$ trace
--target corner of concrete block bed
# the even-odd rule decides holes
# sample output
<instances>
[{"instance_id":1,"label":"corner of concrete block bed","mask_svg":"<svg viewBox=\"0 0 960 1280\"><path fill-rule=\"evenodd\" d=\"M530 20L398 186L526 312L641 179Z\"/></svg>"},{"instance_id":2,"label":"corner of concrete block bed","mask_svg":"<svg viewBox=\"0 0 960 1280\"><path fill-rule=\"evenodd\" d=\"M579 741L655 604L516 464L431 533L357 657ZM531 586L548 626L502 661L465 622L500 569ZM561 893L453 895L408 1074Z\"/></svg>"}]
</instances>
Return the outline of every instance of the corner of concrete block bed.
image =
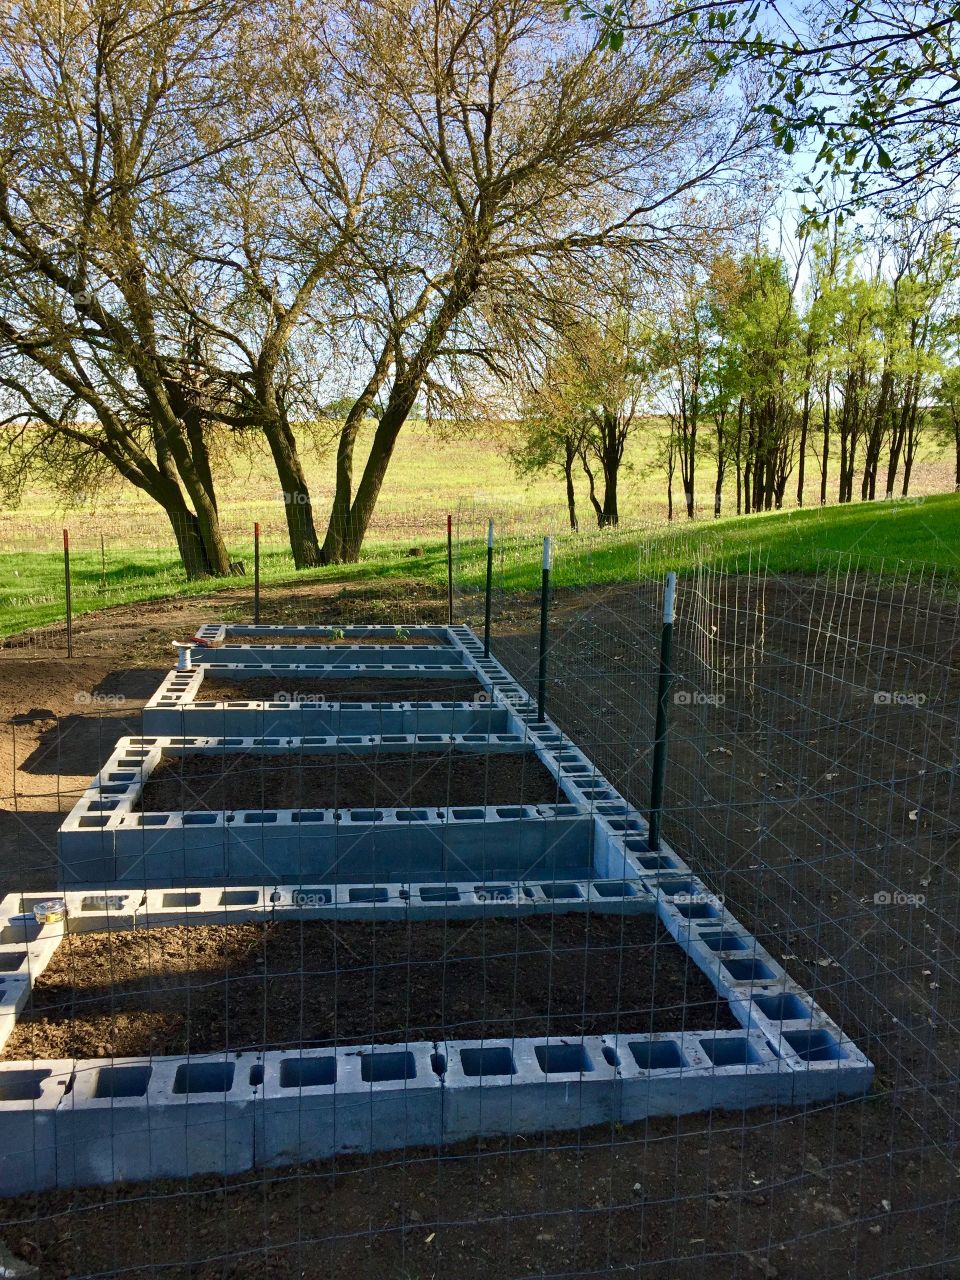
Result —
<instances>
[{"instance_id":1,"label":"corner of concrete block bed","mask_svg":"<svg viewBox=\"0 0 960 1280\"><path fill-rule=\"evenodd\" d=\"M230 1173L350 1152L436 1145L481 1136L577 1128L720 1108L802 1105L866 1093L874 1075L870 1061L668 845L649 850L646 821L551 720L539 720L529 697L465 627L417 629L443 640L444 667L474 676L486 699L469 703L255 703L213 710L248 716L237 725L260 732L170 734L154 721L141 738L123 739L60 831L66 922L39 926L30 913L42 894L11 895L0 904L0 1044L4 1043L65 932L276 920L427 920L589 911L652 915L708 978L742 1030L651 1034L429 1042L168 1058L0 1063L0 1193L206 1172ZM165 751L290 753L437 747L534 753L555 778L564 798L558 803L415 810L263 811L150 814L134 810L146 777ZM298 663L295 644L280 655L259 643L278 628L203 627L195 671L168 675L150 707L163 716L211 712L193 698L208 667L230 650L231 632L252 637L257 657L285 669L326 666L342 675L345 663ZM261 732L273 709L296 718L298 733ZM304 628L307 641L328 628Z\"/></svg>"}]
</instances>

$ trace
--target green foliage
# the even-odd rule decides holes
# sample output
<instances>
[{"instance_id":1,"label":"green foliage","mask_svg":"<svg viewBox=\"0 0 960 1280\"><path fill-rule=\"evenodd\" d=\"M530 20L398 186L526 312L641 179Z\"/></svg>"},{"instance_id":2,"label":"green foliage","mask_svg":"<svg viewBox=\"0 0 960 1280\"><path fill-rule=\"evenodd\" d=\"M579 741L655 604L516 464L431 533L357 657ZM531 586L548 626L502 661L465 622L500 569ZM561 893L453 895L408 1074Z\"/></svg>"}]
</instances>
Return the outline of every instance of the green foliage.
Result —
<instances>
[{"instance_id":1,"label":"green foliage","mask_svg":"<svg viewBox=\"0 0 960 1280\"><path fill-rule=\"evenodd\" d=\"M655 30L666 46L687 52L695 48L710 62L717 80L744 66L760 68L769 89L757 109L767 118L776 145L789 157L803 139L816 139L814 170L805 183L811 200L805 210L813 221L834 178L843 178L846 193L839 203L858 203L876 192L898 191L905 207L917 202L916 186L945 170L955 172L960 111L955 88L960 68L960 6L945 0L901 5L895 0L842 0L829 6L812 0L801 8L783 9L749 0L696 4L686 0L669 0L659 11L632 13L628 4L598 4L580 0L580 14L597 22L600 48L620 49L625 33Z\"/></svg>"},{"instance_id":2,"label":"green foliage","mask_svg":"<svg viewBox=\"0 0 960 1280\"><path fill-rule=\"evenodd\" d=\"M577 319L562 329L537 381L525 396L516 438L509 451L520 474L546 470L557 471L569 476L575 459L588 478L590 498L599 524L618 522L616 497L618 482L629 436L642 426L654 403L653 388L663 361L657 330L657 317L641 305L628 280L612 283L606 296L593 300L593 315L580 313ZM603 494L596 493L595 471L600 473Z\"/></svg>"}]
</instances>

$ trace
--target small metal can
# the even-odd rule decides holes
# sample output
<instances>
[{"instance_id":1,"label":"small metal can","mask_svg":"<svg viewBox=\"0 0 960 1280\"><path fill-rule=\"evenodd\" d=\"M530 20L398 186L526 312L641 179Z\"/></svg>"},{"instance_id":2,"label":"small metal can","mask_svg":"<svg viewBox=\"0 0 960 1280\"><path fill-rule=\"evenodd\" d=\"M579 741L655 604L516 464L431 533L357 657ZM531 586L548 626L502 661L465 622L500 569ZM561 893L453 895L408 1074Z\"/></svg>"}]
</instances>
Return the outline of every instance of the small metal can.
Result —
<instances>
[{"instance_id":1,"label":"small metal can","mask_svg":"<svg viewBox=\"0 0 960 1280\"><path fill-rule=\"evenodd\" d=\"M64 899L50 899L38 903L34 906L33 913L38 924L45 925L64 921L67 914L66 903Z\"/></svg>"}]
</instances>

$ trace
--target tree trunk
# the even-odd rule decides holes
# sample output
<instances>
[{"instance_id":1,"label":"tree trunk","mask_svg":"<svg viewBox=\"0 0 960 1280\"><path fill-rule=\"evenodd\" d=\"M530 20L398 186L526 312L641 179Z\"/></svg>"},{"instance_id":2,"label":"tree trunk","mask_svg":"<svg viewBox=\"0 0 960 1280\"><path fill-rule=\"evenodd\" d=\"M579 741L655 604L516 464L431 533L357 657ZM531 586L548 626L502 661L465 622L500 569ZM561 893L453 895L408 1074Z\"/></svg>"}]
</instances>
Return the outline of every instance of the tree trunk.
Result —
<instances>
[{"instance_id":1,"label":"tree trunk","mask_svg":"<svg viewBox=\"0 0 960 1280\"><path fill-rule=\"evenodd\" d=\"M721 513L722 495L722 488L728 462L729 442L727 435L727 414L725 409L723 413L714 413L714 423L716 439L716 466L714 500L714 517L718 519Z\"/></svg>"},{"instance_id":2,"label":"tree trunk","mask_svg":"<svg viewBox=\"0 0 960 1280\"><path fill-rule=\"evenodd\" d=\"M188 579L195 580L212 575L212 570L203 541L197 517L185 507L178 509L164 508L173 530L181 560Z\"/></svg>"},{"instance_id":3,"label":"tree trunk","mask_svg":"<svg viewBox=\"0 0 960 1280\"><path fill-rule=\"evenodd\" d=\"M599 520L600 527L616 527L619 523L618 500L618 471L615 467L609 474L605 475L603 508Z\"/></svg>"},{"instance_id":4,"label":"tree trunk","mask_svg":"<svg viewBox=\"0 0 960 1280\"><path fill-rule=\"evenodd\" d=\"M183 568L189 579L197 579L214 575L213 570L197 516L188 508L175 477L161 467L150 477L131 467L125 468L121 466L118 470L137 487L161 507L168 519L172 528Z\"/></svg>"},{"instance_id":5,"label":"tree trunk","mask_svg":"<svg viewBox=\"0 0 960 1280\"><path fill-rule=\"evenodd\" d=\"M618 500L618 479L621 456L621 443L619 437L619 425L616 414L604 408L601 431L600 458L603 473L604 491L602 507L598 512L598 527L615 527L619 523Z\"/></svg>"},{"instance_id":6,"label":"tree trunk","mask_svg":"<svg viewBox=\"0 0 960 1280\"><path fill-rule=\"evenodd\" d=\"M806 361L804 372L804 382L803 403L799 449L797 496L797 506L802 508L804 504L805 460L809 428L813 366L814 334L812 327L808 327L805 349Z\"/></svg>"},{"instance_id":7,"label":"tree trunk","mask_svg":"<svg viewBox=\"0 0 960 1280\"><path fill-rule=\"evenodd\" d=\"M864 463L864 471L861 486L861 500L874 500L876 495L876 483L884 434L884 426L888 417L888 410L892 389L892 375L888 369L883 370L880 392L867 436Z\"/></svg>"},{"instance_id":8,"label":"tree trunk","mask_svg":"<svg viewBox=\"0 0 960 1280\"><path fill-rule=\"evenodd\" d=\"M395 372L389 398L379 422L355 497L351 500L353 452L364 404L369 405L383 384L393 358L393 343L389 339L382 351L370 382L348 416L338 446L336 491L321 555L324 563L351 563L357 560L400 432L415 402L417 394L447 333L473 297L480 283L480 269L477 257L483 237L471 249L471 257L454 272L454 281L430 324L415 356L404 363L402 373Z\"/></svg>"},{"instance_id":9,"label":"tree trunk","mask_svg":"<svg viewBox=\"0 0 960 1280\"><path fill-rule=\"evenodd\" d=\"M184 412L183 419L199 482L209 494L214 511L218 510L212 469L207 441L204 434L203 425L195 409L188 407Z\"/></svg>"},{"instance_id":10,"label":"tree trunk","mask_svg":"<svg viewBox=\"0 0 960 1280\"><path fill-rule=\"evenodd\" d=\"M184 567L189 577L213 576L224 577L229 575L230 558L221 531L212 481L209 488L203 483L194 468L192 453L182 445L178 451L167 451L163 433L158 431L155 435L160 476L153 487L145 489L165 510L173 526ZM180 479L195 509L190 511L184 498Z\"/></svg>"},{"instance_id":11,"label":"tree trunk","mask_svg":"<svg viewBox=\"0 0 960 1280\"><path fill-rule=\"evenodd\" d=\"M414 404L418 388L405 381L395 384L376 431L355 498L351 503L347 492L338 485L321 554L325 564L352 563L357 561L399 434ZM343 458L343 464L352 466L353 445L358 427L356 423L349 444L348 456ZM344 437L342 433L340 451L344 449ZM342 463L338 451L338 466Z\"/></svg>"},{"instance_id":12,"label":"tree trunk","mask_svg":"<svg viewBox=\"0 0 960 1280\"><path fill-rule=\"evenodd\" d=\"M578 532L578 523L576 509L576 498L573 477L573 467L576 456L576 449L571 439L568 435L564 441L565 454L564 459L564 472L569 523L571 531Z\"/></svg>"},{"instance_id":13,"label":"tree trunk","mask_svg":"<svg viewBox=\"0 0 960 1280\"><path fill-rule=\"evenodd\" d=\"M683 475L686 514L688 519L693 519L695 512L695 465L696 427L691 430L688 440L688 447L686 458L681 454L681 467Z\"/></svg>"},{"instance_id":14,"label":"tree trunk","mask_svg":"<svg viewBox=\"0 0 960 1280\"><path fill-rule=\"evenodd\" d=\"M212 573L216 576L222 577L230 575L230 557L223 538L215 505L211 496L203 490L195 495L191 495L197 509L197 523Z\"/></svg>"},{"instance_id":15,"label":"tree trunk","mask_svg":"<svg viewBox=\"0 0 960 1280\"><path fill-rule=\"evenodd\" d=\"M373 375L348 414L338 440L335 493L321 554L321 564L341 563L348 529L353 493L353 457L360 426L384 382L391 358L392 346L388 341L384 346Z\"/></svg>"},{"instance_id":16,"label":"tree trunk","mask_svg":"<svg viewBox=\"0 0 960 1280\"><path fill-rule=\"evenodd\" d=\"M913 466L919 446L921 430L918 397L914 396L908 420L906 439L904 451L904 473L902 489L902 496L906 498L909 494L909 487Z\"/></svg>"},{"instance_id":17,"label":"tree trunk","mask_svg":"<svg viewBox=\"0 0 960 1280\"><path fill-rule=\"evenodd\" d=\"M797 496L797 506L802 509L804 502L805 460L810 412L810 389L809 381L805 385L799 445Z\"/></svg>"},{"instance_id":18,"label":"tree trunk","mask_svg":"<svg viewBox=\"0 0 960 1280\"><path fill-rule=\"evenodd\" d=\"M825 388L823 422L823 440L821 466L820 505L825 507L827 500L828 469L830 436L830 414L831 392L831 380L828 375Z\"/></svg>"},{"instance_id":19,"label":"tree trunk","mask_svg":"<svg viewBox=\"0 0 960 1280\"><path fill-rule=\"evenodd\" d=\"M283 496L289 541L296 569L313 568L323 563L320 546L315 527L312 505L306 479L299 456L295 438L289 424L280 417L264 420L263 428L270 447Z\"/></svg>"},{"instance_id":20,"label":"tree trunk","mask_svg":"<svg viewBox=\"0 0 960 1280\"><path fill-rule=\"evenodd\" d=\"M752 493L752 457L749 451L749 440L748 442L748 452L744 463L743 474L743 514L750 514L752 509L751 503Z\"/></svg>"},{"instance_id":21,"label":"tree trunk","mask_svg":"<svg viewBox=\"0 0 960 1280\"><path fill-rule=\"evenodd\" d=\"M186 402L177 386L172 387L161 377L151 378L152 362L151 367L139 376L149 398L153 412L152 433L160 467L170 479L175 481L174 469L196 514L197 527L203 544L209 571L214 576L230 576L230 559L219 522L213 477L208 452L201 425L193 407ZM179 492L180 484L175 482Z\"/></svg>"},{"instance_id":22,"label":"tree trunk","mask_svg":"<svg viewBox=\"0 0 960 1280\"><path fill-rule=\"evenodd\" d=\"M596 496L595 478L587 460L585 449L582 449L580 453L581 464L588 480L588 497L594 510L599 528L603 526L603 508Z\"/></svg>"}]
</instances>

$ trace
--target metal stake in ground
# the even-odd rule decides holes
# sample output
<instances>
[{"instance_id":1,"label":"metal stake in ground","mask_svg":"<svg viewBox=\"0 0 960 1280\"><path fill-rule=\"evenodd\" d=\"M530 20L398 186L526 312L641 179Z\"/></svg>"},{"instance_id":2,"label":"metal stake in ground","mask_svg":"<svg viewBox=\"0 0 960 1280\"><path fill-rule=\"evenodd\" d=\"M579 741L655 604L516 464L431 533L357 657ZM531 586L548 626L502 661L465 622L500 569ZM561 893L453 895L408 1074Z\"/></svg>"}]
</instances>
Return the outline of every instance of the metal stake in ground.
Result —
<instances>
[{"instance_id":1,"label":"metal stake in ground","mask_svg":"<svg viewBox=\"0 0 960 1280\"><path fill-rule=\"evenodd\" d=\"M490 646L492 578L493 566L494 536L494 522L491 518L488 523L485 599L484 632L484 657L489 657Z\"/></svg>"},{"instance_id":2,"label":"metal stake in ground","mask_svg":"<svg viewBox=\"0 0 960 1280\"><path fill-rule=\"evenodd\" d=\"M448 570L448 625L453 626L453 563L452 540L452 515L448 513L447 520L447 548Z\"/></svg>"},{"instance_id":3,"label":"metal stake in ground","mask_svg":"<svg viewBox=\"0 0 960 1280\"><path fill-rule=\"evenodd\" d=\"M69 537L68 529L64 528L63 535L65 585L66 627L67 641L67 658L73 658L72 607L71 574L70 566Z\"/></svg>"},{"instance_id":4,"label":"metal stake in ground","mask_svg":"<svg viewBox=\"0 0 960 1280\"><path fill-rule=\"evenodd\" d=\"M675 606L676 584L676 573L670 571L667 575L663 606L663 617L656 720L649 821L649 847L651 851L659 851L661 842L662 813L667 751L667 714L669 691L672 675L671 670L672 636Z\"/></svg>"},{"instance_id":5,"label":"metal stake in ground","mask_svg":"<svg viewBox=\"0 0 960 1280\"><path fill-rule=\"evenodd\" d=\"M259 522L255 522L254 527L254 625L259 625L260 619L260 527Z\"/></svg>"},{"instance_id":6,"label":"metal stake in ground","mask_svg":"<svg viewBox=\"0 0 960 1280\"><path fill-rule=\"evenodd\" d=\"M549 588L551 564L551 538L545 537L543 547L540 622L540 633L538 675L538 720L543 720L545 715L546 681L547 671L548 619Z\"/></svg>"}]
</instances>

